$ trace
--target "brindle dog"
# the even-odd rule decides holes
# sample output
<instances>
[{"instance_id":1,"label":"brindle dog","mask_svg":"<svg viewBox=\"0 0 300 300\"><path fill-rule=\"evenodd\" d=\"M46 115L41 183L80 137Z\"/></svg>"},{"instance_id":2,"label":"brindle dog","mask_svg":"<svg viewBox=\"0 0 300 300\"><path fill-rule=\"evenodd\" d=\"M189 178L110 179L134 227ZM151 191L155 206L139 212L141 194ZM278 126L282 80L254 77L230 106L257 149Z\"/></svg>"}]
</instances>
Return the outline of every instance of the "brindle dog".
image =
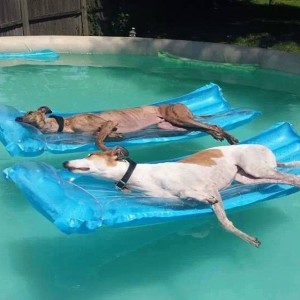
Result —
<instances>
[{"instance_id":1,"label":"brindle dog","mask_svg":"<svg viewBox=\"0 0 300 300\"><path fill-rule=\"evenodd\" d=\"M57 132L74 133L80 133L92 135L96 135L96 145L104 151L109 149L104 143L107 137L116 139L121 138L124 134L138 131L152 126L156 126L161 129L176 131L202 131L208 133L217 140L221 141L225 139L231 144L235 144L239 141L229 134L220 127L216 125L206 124L195 120L192 113L185 105L179 103L177 104L172 104L156 106L146 106L117 110L113 110L97 113L86 113L78 114L64 118L55 116L48 116L52 111L47 106L43 106L34 111L29 111L24 115L16 118L16 121L29 124L37 128L44 133L53 133Z\"/></svg>"}]
</instances>

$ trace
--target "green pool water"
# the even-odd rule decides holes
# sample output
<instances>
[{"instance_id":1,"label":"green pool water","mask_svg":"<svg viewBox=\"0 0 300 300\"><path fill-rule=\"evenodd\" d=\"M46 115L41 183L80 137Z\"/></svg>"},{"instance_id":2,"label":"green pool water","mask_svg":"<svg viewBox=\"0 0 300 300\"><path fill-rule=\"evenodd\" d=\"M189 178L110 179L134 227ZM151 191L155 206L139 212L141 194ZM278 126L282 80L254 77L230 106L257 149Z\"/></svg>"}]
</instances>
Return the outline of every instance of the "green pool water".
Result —
<instances>
[{"instance_id":1,"label":"green pool water","mask_svg":"<svg viewBox=\"0 0 300 300\"><path fill-rule=\"evenodd\" d=\"M300 193L228 212L229 217L241 229L258 237L262 242L261 248L256 249L224 231L212 216L160 225L124 229L116 228L104 228L93 234L67 236L60 232L31 206L13 183L0 178L0 226L1 230L0 249L0 299L15 300L87 300L157 299L172 300L198 299L295 300L300 298ZM290 121L300 133L300 76L296 76L252 67L236 67L231 65L195 63L159 57L94 55L62 55L58 65L44 64L25 64L9 67L0 67L0 102L26 110L46 105L58 111L90 111L141 105L182 95L211 82L220 85L226 98L232 106L250 108L261 111L262 115L253 122L230 132L241 140L248 138L280 121ZM158 160L187 155L204 148L222 144L208 137L189 141L129 148L131 157L138 161ZM32 160L46 161L58 168L67 158L81 157L83 153L58 155L46 153ZM0 144L0 170L18 161L29 158L11 157ZM64 61L73 65L62 65ZM83 66L90 63L93 67Z\"/></svg>"}]
</instances>

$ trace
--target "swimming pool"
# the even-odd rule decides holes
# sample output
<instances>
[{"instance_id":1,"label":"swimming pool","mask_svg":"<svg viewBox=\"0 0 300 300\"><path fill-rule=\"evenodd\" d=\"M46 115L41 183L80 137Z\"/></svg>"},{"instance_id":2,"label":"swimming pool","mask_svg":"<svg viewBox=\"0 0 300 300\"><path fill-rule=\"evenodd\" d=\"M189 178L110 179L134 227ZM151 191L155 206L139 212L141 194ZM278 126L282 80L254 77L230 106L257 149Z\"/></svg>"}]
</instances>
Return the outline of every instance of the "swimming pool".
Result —
<instances>
[{"instance_id":1,"label":"swimming pool","mask_svg":"<svg viewBox=\"0 0 300 300\"><path fill-rule=\"evenodd\" d=\"M12 183L0 179L0 225L3 229L0 245L1 268L0 273L1 298L6 299L148 299L249 299L298 299L300 288L298 282L300 262L298 258L300 247L297 237L300 231L300 215L299 193L280 199L247 207L242 210L229 212L230 218L242 229L259 237L262 242L261 249L255 249L222 230L213 216L190 222L186 221L148 227L125 229L113 229L105 228L93 234L68 236L62 234L49 222L36 212ZM46 104L59 111L81 111L117 108L145 104L182 95L210 82L219 84L231 105L251 108L262 111L263 115L244 127L232 131L240 140L254 135L279 121L290 121L299 133L300 93L299 76L256 68L243 70L218 64L201 66L191 63L180 63L159 57L120 55L65 55L61 58L73 62L73 66L30 64L0 68L0 102L27 110ZM189 154L203 148L220 144L208 137L185 142L178 142L166 145L154 145L130 149L131 156L138 161L165 159ZM47 153L33 159L47 162L58 168L66 158L78 157L82 154L54 155ZM24 158L11 158L1 146L0 167L3 169Z\"/></svg>"}]
</instances>

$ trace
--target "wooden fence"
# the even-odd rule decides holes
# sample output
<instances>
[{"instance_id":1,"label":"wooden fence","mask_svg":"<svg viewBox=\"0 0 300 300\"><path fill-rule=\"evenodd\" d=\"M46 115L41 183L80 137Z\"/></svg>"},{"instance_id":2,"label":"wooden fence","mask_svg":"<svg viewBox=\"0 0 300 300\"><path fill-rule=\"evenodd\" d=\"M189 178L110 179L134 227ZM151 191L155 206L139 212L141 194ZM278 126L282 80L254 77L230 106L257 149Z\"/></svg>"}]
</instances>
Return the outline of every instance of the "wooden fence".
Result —
<instances>
[{"instance_id":1,"label":"wooden fence","mask_svg":"<svg viewBox=\"0 0 300 300\"><path fill-rule=\"evenodd\" d=\"M34 35L89 35L88 25L86 0L0 0L0 36Z\"/></svg>"}]
</instances>

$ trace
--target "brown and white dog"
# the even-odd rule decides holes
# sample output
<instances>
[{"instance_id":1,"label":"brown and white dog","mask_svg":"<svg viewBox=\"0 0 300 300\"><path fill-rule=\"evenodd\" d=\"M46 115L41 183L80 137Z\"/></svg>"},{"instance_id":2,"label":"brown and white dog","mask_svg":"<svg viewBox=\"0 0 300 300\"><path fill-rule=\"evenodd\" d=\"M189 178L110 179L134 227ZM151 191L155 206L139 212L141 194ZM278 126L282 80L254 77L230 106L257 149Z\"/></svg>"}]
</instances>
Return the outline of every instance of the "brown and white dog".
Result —
<instances>
[{"instance_id":1,"label":"brown and white dog","mask_svg":"<svg viewBox=\"0 0 300 300\"><path fill-rule=\"evenodd\" d=\"M155 125L159 128L167 130L180 131L188 130L197 131L204 131L211 135L218 140L226 139L230 144L234 144L239 141L218 126L198 122L194 118L190 110L184 105L180 104L173 104L157 106L146 106L117 110L112 110L99 113L85 113L63 118L56 116L47 116L51 111L47 106L43 106L34 111L29 111L24 115L16 118L16 121L29 124L37 128L44 133L66 132L67 133L80 133L92 135L96 135L96 145L103 150L108 150L103 141L108 137L113 138L121 138L123 134L138 131L149 127Z\"/></svg>"},{"instance_id":2,"label":"brown and white dog","mask_svg":"<svg viewBox=\"0 0 300 300\"><path fill-rule=\"evenodd\" d=\"M149 164L145 163L136 165L131 175L127 179L126 186L130 189L141 191L150 196L155 197L173 199L195 200L210 205L223 227L240 238L257 247L261 244L259 240L237 229L227 217L223 207L220 191L229 186L235 180L243 184L283 183L300 187L300 177L277 171L275 167L294 167L299 166L300 162L282 163L277 162L273 152L264 146L252 144L215 147L197 153L177 162L169 162ZM111 150L99 153L92 153L86 158L67 161L63 163L64 167L74 173L79 173L121 182L120 181L129 170L131 163L124 159L124 153L122 148L118 147Z\"/></svg>"}]
</instances>

